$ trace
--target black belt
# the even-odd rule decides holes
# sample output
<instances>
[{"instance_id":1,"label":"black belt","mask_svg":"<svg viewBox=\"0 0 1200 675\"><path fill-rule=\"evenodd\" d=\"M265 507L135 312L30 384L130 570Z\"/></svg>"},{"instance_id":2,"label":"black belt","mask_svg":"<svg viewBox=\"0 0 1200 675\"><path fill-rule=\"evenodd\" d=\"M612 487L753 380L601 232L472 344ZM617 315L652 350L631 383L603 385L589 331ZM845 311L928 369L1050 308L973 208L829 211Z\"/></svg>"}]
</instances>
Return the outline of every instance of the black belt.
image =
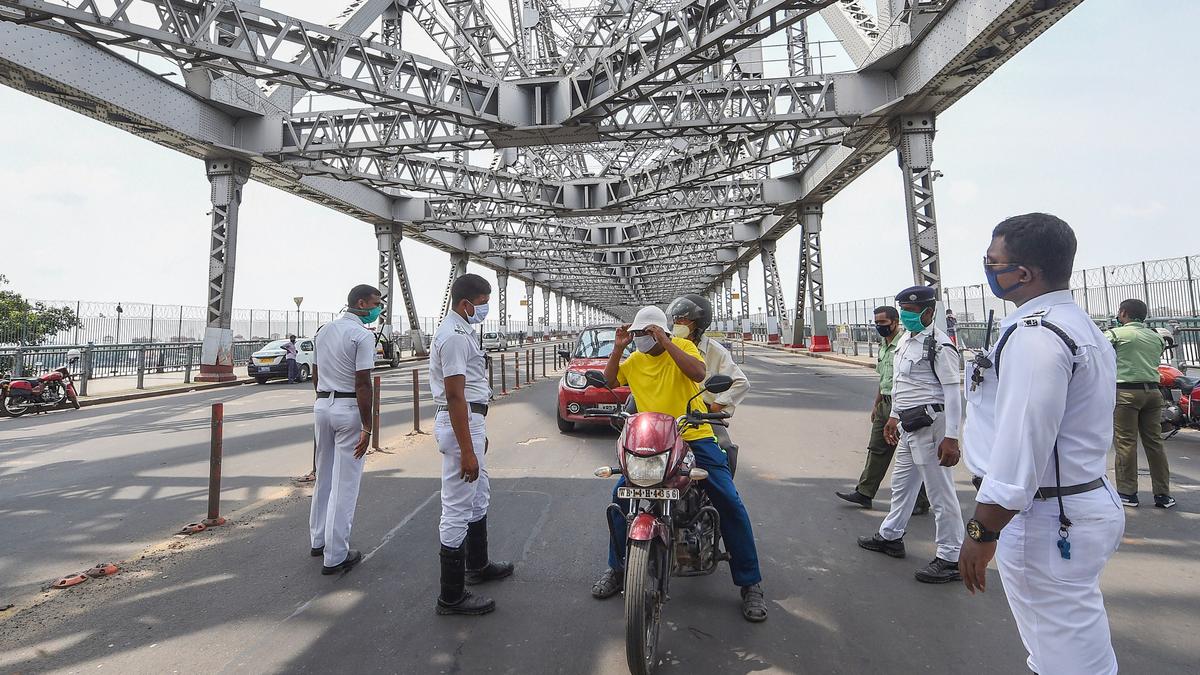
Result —
<instances>
[{"instance_id":1,"label":"black belt","mask_svg":"<svg viewBox=\"0 0 1200 675\"><path fill-rule=\"evenodd\" d=\"M1089 482L1065 487L1042 487L1037 490L1035 497L1042 500L1084 493L1100 488L1104 485L1104 480L1100 477Z\"/></svg>"},{"instance_id":2,"label":"black belt","mask_svg":"<svg viewBox=\"0 0 1200 675\"><path fill-rule=\"evenodd\" d=\"M923 408L927 406L936 412L940 412L944 411L944 404L925 404L913 406L913 407L909 409Z\"/></svg>"},{"instance_id":3,"label":"black belt","mask_svg":"<svg viewBox=\"0 0 1200 675\"><path fill-rule=\"evenodd\" d=\"M318 391L316 394L317 398L328 398L332 395L335 398L356 398L356 392L340 392Z\"/></svg>"},{"instance_id":4,"label":"black belt","mask_svg":"<svg viewBox=\"0 0 1200 675\"><path fill-rule=\"evenodd\" d=\"M488 413L488 405L480 403L471 402L469 405L470 412L476 413L486 417ZM443 405L438 405L436 412L449 412L449 406Z\"/></svg>"},{"instance_id":5,"label":"black belt","mask_svg":"<svg viewBox=\"0 0 1200 675\"><path fill-rule=\"evenodd\" d=\"M1044 500L1061 496L1069 496L1088 492L1103 486L1104 482L1102 478L1098 478L1090 482L1061 488L1057 487L1045 487L1039 488L1035 494L1036 498ZM983 479L982 477L972 476L972 483L977 491L979 490Z\"/></svg>"},{"instance_id":6,"label":"black belt","mask_svg":"<svg viewBox=\"0 0 1200 675\"><path fill-rule=\"evenodd\" d=\"M1154 391L1158 389L1160 383L1154 382L1144 382L1130 383L1117 383L1116 387L1119 390L1137 390Z\"/></svg>"}]
</instances>

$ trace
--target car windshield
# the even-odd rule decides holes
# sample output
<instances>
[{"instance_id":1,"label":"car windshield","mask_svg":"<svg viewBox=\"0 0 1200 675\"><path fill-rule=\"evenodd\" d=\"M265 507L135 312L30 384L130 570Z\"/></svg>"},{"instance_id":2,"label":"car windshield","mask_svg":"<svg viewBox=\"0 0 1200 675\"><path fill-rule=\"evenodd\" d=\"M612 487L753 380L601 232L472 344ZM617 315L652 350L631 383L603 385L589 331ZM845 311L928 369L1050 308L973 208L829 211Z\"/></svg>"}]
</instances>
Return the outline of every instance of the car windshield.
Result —
<instances>
[{"instance_id":1,"label":"car windshield","mask_svg":"<svg viewBox=\"0 0 1200 675\"><path fill-rule=\"evenodd\" d=\"M615 341L616 330L612 328L589 329L581 333L574 352L574 358L607 358L611 355ZM624 357L628 357L633 351L631 344L624 352Z\"/></svg>"},{"instance_id":2,"label":"car windshield","mask_svg":"<svg viewBox=\"0 0 1200 675\"><path fill-rule=\"evenodd\" d=\"M484 339L497 339L498 337L497 333L493 332L489 332L484 334Z\"/></svg>"}]
</instances>

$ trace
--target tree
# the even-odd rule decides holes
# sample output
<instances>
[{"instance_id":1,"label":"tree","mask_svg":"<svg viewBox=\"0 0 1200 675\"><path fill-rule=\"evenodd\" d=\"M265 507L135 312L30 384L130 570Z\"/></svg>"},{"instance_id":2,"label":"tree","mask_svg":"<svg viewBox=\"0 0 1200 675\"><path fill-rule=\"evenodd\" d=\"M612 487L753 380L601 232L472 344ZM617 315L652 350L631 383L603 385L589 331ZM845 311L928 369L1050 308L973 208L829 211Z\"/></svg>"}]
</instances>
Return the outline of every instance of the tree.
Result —
<instances>
[{"instance_id":1,"label":"tree","mask_svg":"<svg viewBox=\"0 0 1200 675\"><path fill-rule=\"evenodd\" d=\"M68 308L48 306L41 302L29 302L18 293L2 288L10 283L5 276L0 275L0 342L15 342L21 344L39 344L46 339L64 331L81 326L81 321L74 311Z\"/></svg>"}]
</instances>

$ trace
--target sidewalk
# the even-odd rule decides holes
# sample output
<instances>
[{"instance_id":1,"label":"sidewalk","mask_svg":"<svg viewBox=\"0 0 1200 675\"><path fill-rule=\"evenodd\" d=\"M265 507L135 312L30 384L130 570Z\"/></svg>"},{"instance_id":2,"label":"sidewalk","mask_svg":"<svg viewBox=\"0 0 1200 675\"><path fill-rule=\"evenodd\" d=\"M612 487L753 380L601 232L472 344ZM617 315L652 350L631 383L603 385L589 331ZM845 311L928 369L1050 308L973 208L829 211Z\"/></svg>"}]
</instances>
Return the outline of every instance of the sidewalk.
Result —
<instances>
[{"instance_id":1,"label":"sidewalk","mask_svg":"<svg viewBox=\"0 0 1200 675\"><path fill-rule=\"evenodd\" d=\"M839 354L831 352L811 352L805 348L795 348L782 345L772 345L764 343L751 342L746 345L773 350L796 354L812 358L827 360L845 364L874 369L876 364L876 358L872 356L861 355L857 356Z\"/></svg>"}]
</instances>

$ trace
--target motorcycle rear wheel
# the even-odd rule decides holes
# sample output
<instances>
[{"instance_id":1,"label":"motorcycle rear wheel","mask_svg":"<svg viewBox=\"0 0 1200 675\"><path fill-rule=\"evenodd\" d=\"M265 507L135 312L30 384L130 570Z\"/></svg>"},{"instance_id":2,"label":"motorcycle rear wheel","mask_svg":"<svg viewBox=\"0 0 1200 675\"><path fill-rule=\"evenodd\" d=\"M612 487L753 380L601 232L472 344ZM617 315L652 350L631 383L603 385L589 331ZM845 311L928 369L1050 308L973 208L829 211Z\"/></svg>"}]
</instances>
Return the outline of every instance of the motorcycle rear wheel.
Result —
<instances>
[{"instance_id":1,"label":"motorcycle rear wheel","mask_svg":"<svg viewBox=\"0 0 1200 675\"><path fill-rule=\"evenodd\" d=\"M650 675L655 670L657 645L663 600L661 593L661 575L667 573L662 564L661 543L654 541L635 541L630 544L626 564L625 591L624 590L627 662L631 675Z\"/></svg>"},{"instance_id":2,"label":"motorcycle rear wheel","mask_svg":"<svg viewBox=\"0 0 1200 675\"><path fill-rule=\"evenodd\" d=\"M5 414L12 417L20 417L29 411L33 406L22 399L20 403L9 396L5 396L0 401L0 406Z\"/></svg>"}]
</instances>

